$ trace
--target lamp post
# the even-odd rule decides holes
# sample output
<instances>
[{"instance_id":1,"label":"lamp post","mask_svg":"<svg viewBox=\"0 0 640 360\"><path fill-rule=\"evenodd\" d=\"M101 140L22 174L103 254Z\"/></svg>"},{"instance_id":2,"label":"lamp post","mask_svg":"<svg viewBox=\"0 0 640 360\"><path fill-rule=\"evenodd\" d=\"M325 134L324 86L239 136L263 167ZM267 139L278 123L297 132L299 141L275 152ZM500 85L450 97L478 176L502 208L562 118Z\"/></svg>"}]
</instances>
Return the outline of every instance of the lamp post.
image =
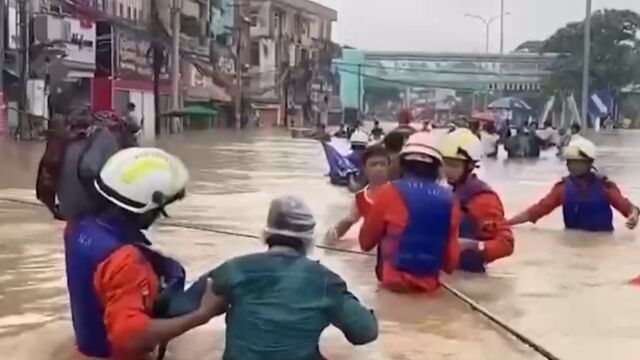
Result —
<instances>
[{"instance_id":1,"label":"lamp post","mask_svg":"<svg viewBox=\"0 0 640 360\"><path fill-rule=\"evenodd\" d=\"M591 22L592 0L586 0L586 13L585 17L584 40L584 55L583 66L582 89L581 119L583 123L583 126L587 124L589 94L589 73L590 69L591 47Z\"/></svg>"},{"instance_id":2,"label":"lamp post","mask_svg":"<svg viewBox=\"0 0 640 360\"><path fill-rule=\"evenodd\" d=\"M504 19L505 15L509 15L509 13L505 13L504 8L505 10L505 0L501 0L500 13L500 55L504 54Z\"/></svg>"},{"instance_id":3,"label":"lamp post","mask_svg":"<svg viewBox=\"0 0 640 360\"><path fill-rule=\"evenodd\" d=\"M503 50L503 31L504 15L510 15L510 13L505 13L501 10L501 14L490 18L485 18L481 16L467 13L465 16L471 18L480 20L485 26L485 37L486 35L485 44L485 52L488 54L490 51L490 27L493 22L498 19L501 19L501 54ZM484 93L484 106L485 112L488 102L488 95L486 91ZM474 101L475 99L475 92L474 94Z\"/></svg>"},{"instance_id":4,"label":"lamp post","mask_svg":"<svg viewBox=\"0 0 640 360\"><path fill-rule=\"evenodd\" d=\"M489 54L490 48L489 50L490 40L490 27L493 22L498 19L502 19L502 15L498 15L490 18L486 18L478 15L466 13L465 16L471 18L479 20L485 25L485 52ZM511 13L507 13L503 15L509 15ZM502 39L502 34L501 37Z\"/></svg>"}]
</instances>

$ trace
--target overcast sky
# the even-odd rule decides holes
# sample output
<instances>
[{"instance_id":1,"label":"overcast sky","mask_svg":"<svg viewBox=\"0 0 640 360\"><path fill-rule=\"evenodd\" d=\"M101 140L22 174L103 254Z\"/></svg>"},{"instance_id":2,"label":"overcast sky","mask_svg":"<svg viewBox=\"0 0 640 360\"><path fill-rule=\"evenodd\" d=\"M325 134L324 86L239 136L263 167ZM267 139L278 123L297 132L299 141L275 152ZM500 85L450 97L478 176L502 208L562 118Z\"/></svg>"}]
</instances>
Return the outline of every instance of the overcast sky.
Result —
<instances>
[{"instance_id":1,"label":"overcast sky","mask_svg":"<svg viewBox=\"0 0 640 360\"><path fill-rule=\"evenodd\" d=\"M464 13L471 13L488 18L499 14L500 0L314 0L337 10L339 19L334 28L334 41L367 50L429 51L483 52L485 44L485 27L480 20L465 17ZM568 22L579 21L584 18L586 0L505 0L505 10L511 14L505 18L505 51L510 51L526 40L543 40ZM632 9L640 14L640 0L593 0L594 10L603 8ZM499 21L494 21L491 27L490 38L491 50L497 52L499 48Z\"/></svg>"}]
</instances>

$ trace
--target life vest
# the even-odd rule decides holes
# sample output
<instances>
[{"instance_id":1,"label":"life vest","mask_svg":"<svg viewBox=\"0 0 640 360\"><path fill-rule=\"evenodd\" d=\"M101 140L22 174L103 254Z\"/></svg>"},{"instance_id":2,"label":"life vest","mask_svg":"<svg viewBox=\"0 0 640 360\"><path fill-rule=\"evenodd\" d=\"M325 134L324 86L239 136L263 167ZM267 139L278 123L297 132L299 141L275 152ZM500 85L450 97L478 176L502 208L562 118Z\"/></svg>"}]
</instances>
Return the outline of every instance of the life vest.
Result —
<instances>
[{"instance_id":1,"label":"life vest","mask_svg":"<svg viewBox=\"0 0 640 360\"><path fill-rule=\"evenodd\" d=\"M136 245L152 266L159 278L161 294L158 299L167 298L161 295L184 290L185 282L185 270L177 261L163 256L144 245L149 242L140 231L122 221L108 221L90 216L80 221L65 232L65 253L67 281L70 299L72 318L78 350L84 355L91 357L108 358L112 354L103 318L104 310L95 291L93 280L95 271L99 264L121 247L127 244ZM162 306L158 307L156 302L154 312L163 310ZM162 317L155 314L149 314L155 317Z\"/></svg>"},{"instance_id":2,"label":"life vest","mask_svg":"<svg viewBox=\"0 0 640 360\"><path fill-rule=\"evenodd\" d=\"M393 185L400 193L408 213L407 223L404 229L388 229L382 245L382 260L391 262L396 269L414 275L421 276L430 275L437 276L443 265L445 249L449 240L451 215L453 203L453 194L447 189L435 183L413 178L407 178L393 181Z\"/></svg>"},{"instance_id":3,"label":"life vest","mask_svg":"<svg viewBox=\"0 0 640 360\"><path fill-rule=\"evenodd\" d=\"M614 230L613 223L613 213L605 191L606 178L595 174L593 174L587 181L587 189L583 188L570 176L563 178L564 190L563 216L566 228L594 232L610 232Z\"/></svg>"},{"instance_id":4,"label":"life vest","mask_svg":"<svg viewBox=\"0 0 640 360\"><path fill-rule=\"evenodd\" d=\"M365 188L356 193L355 197L356 201L356 205L360 215L363 217L365 217L374 202L370 198L369 194L370 194L369 186L366 186Z\"/></svg>"},{"instance_id":5,"label":"life vest","mask_svg":"<svg viewBox=\"0 0 640 360\"><path fill-rule=\"evenodd\" d=\"M454 193L461 205L462 215L459 228L459 236L460 238L480 240L479 232L478 230L479 226L473 218L469 214L467 206L470 201L476 196L483 193L494 193L490 186L483 181L479 179L474 175L470 175L468 179L463 184L459 185L454 188Z\"/></svg>"}]
</instances>

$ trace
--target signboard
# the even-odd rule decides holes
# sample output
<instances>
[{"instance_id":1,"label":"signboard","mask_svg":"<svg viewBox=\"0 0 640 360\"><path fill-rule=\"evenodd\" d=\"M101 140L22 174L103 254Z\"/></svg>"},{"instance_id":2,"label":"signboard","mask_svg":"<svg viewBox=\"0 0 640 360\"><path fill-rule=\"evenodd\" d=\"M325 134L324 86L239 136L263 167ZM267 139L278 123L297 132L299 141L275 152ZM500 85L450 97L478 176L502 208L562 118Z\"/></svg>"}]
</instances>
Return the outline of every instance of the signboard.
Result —
<instances>
[{"instance_id":1,"label":"signboard","mask_svg":"<svg viewBox=\"0 0 640 360\"><path fill-rule=\"evenodd\" d=\"M134 35L123 32L118 32L117 37L117 73L119 77L151 81L153 80L152 57L152 53L149 42L138 38ZM162 70L162 79L168 79L168 73L167 69L168 63Z\"/></svg>"},{"instance_id":2,"label":"signboard","mask_svg":"<svg viewBox=\"0 0 640 360\"><path fill-rule=\"evenodd\" d=\"M45 43L62 41L63 44L57 44L55 48L65 52L64 62L71 63L72 68L76 64L92 70L95 66L96 46L96 24L92 21L82 20L70 17L63 17L47 14L39 14L34 16L33 25L33 32L34 38L37 43Z\"/></svg>"},{"instance_id":3,"label":"signboard","mask_svg":"<svg viewBox=\"0 0 640 360\"><path fill-rule=\"evenodd\" d=\"M96 43L96 26L95 22L87 23L75 18L64 18L64 40L69 41L66 45L66 51L67 55L65 60L78 63L95 65Z\"/></svg>"}]
</instances>

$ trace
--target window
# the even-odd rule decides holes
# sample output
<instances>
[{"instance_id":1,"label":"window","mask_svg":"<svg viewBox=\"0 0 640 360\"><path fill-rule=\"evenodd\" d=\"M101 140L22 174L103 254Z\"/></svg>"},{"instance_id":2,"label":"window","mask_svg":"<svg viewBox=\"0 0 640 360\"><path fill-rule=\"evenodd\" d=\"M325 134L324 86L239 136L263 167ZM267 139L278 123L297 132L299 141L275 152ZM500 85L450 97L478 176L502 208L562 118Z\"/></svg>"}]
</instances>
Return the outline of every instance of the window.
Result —
<instances>
[{"instance_id":1,"label":"window","mask_svg":"<svg viewBox=\"0 0 640 360\"><path fill-rule=\"evenodd\" d=\"M138 18L138 10L139 9L135 8L133 10L133 20L136 20L137 22Z\"/></svg>"},{"instance_id":2,"label":"window","mask_svg":"<svg viewBox=\"0 0 640 360\"><path fill-rule=\"evenodd\" d=\"M254 66L260 66L260 56L261 58L260 49L260 41L252 41L251 44L251 50L250 48L251 54L251 65Z\"/></svg>"},{"instance_id":3,"label":"window","mask_svg":"<svg viewBox=\"0 0 640 360\"><path fill-rule=\"evenodd\" d=\"M132 19L133 17L132 18L133 14L132 16L132 10L131 6L128 6L127 9L127 17L128 19Z\"/></svg>"},{"instance_id":4,"label":"window","mask_svg":"<svg viewBox=\"0 0 640 360\"><path fill-rule=\"evenodd\" d=\"M274 13L273 20L273 31L277 34L275 35L280 35L282 34L281 29L282 31L281 23L281 19L279 10Z\"/></svg>"},{"instance_id":5,"label":"window","mask_svg":"<svg viewBox=\"0 0 640 360\"><path fill-rule=\"evenodd\" d=\"M123 17L124 15L124 6L121 2L119 5L119 11L118 16Z\"/></svg>"}]
</instances>

